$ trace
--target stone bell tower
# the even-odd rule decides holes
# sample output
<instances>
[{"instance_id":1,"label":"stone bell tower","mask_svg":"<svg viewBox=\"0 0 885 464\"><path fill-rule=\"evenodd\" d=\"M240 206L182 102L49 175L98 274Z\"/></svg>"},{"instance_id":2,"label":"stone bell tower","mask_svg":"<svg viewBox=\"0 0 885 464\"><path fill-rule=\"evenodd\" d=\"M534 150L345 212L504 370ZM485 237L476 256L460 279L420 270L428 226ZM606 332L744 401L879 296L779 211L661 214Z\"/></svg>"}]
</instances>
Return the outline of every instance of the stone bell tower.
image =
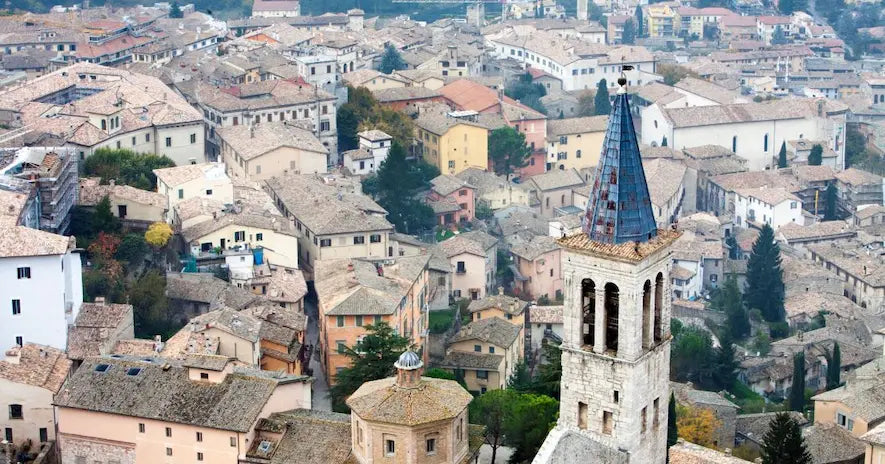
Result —
<instances>
[{"instance_id":1,"label":"stone bell tower","mask_svg":"<svg viewBox=\"0 0 885 464\"><path fill-rule=\"evenodd\" d=\"M669 390L670 320L670 247L679 235L675 230L657 230L630 110L625 78L621 78L614 102L581 233L561 238L558 242L563 248L563 273L565 280L564 327L560 417L535 459L535 463L597 462L614 463L665 463L667 450L666 445Z\"/></svg>"}]
</instances>

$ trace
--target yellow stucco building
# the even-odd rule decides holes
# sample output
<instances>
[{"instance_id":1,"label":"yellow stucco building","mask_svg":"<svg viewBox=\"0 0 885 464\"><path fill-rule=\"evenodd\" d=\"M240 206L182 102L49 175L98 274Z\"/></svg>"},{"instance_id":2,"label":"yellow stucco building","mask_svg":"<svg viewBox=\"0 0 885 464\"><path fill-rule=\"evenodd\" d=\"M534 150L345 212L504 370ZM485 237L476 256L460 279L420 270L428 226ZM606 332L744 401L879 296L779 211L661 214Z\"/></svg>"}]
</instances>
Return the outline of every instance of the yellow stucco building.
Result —
<instances>
[{"instance_id":1,"label":"yellow stucco building","mask_svg":"<svg viewBox=\"0 0 885 464\"><path fill-rule=\"evenodd\" d=\"M416 138L419 142L418 146L425 160L439 169L441 173L453 175L471 167L486 170L488 166L488 129L480 124L469 119L441 114L424 114L416 120Z\"/></svg>"},{"instance_id":2,"label":"yellow stucco building","mask_svg":"<svg viewBox=\"0 0 885 464\"><path fill-rule=\"evenodd\" d=\"M592 116L548 121L547 138L547 171L558 170L567 170L573 168L579 170L596 166L599 159L609 116Z\"/></svg>"}]
</instances>

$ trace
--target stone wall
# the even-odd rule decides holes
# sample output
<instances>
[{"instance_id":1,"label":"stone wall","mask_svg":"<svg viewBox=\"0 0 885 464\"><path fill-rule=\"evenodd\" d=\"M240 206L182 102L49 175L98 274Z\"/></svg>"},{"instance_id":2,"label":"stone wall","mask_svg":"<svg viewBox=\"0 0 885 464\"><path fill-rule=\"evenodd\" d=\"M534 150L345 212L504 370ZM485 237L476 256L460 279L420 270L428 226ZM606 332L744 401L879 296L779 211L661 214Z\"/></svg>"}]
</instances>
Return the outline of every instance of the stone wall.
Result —
<instances>
[{"instance_id":1,"label":"stone wall","mask_svg":"<svg viewBox=\"0 0 885 464\"><path fill-rule=\"evenodd\" d=\"M135 446L131 444L91 440L83 437L61 434L58 439L62 464L135 464Z\"/></svg>"}]
</instances>

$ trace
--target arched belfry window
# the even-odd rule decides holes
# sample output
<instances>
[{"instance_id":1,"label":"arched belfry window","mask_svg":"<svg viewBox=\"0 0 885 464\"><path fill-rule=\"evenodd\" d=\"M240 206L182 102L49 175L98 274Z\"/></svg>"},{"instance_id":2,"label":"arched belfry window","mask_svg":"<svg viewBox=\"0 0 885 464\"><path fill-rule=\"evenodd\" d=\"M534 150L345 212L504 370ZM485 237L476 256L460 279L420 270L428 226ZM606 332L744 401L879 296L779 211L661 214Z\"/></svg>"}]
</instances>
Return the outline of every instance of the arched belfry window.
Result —
<instances>
[{"instance_id":1,"label":"arched belfry window","mask_svg":"<svg viewBox=\"0 0 885 464\"><path fill-rule=\"evenodd\" d=\"M653 337L655 344L661 341L663 337L662 324L662 311L664 294L664 278L662 273L658 273L656 277L655 288L654 317L654 324Z\"/></svg>"},{"instance_id":2,"label":"arched belfry window","mask_svg":"<svg viewBox=\"0 0 885 464\"><path fill-rule=\"evenodd\" d=\"M642 347L648 349L651 345L651 333L653 317L652 316L652 290L650 281L647 279L643 287L642 308Z\"/></svg>"},{"instance_id":3,"label":"arched belfry window","mask_svg":"<svg viewBox=\"0 0 885 464\"><path fill-rule=\"evenodd\" d=\"M582 343L592 348L595 342L595 306L596 294L595 283L590 279L583 279L581 288L582 300L582 322L581 327Z\"/></svg>"},{"instance_id":4,"label":"arched belfry window","mask_svg":"<svg viewBox=\"0 0 885 464\"><path fill-rule=\"evenodd\" d=\"M619 291L618 286L612 283L605 284L605 297L604 301L605 309L605 351L614 352L615 357L617 355L619 327Z\"/></svg>"}]
</instances>

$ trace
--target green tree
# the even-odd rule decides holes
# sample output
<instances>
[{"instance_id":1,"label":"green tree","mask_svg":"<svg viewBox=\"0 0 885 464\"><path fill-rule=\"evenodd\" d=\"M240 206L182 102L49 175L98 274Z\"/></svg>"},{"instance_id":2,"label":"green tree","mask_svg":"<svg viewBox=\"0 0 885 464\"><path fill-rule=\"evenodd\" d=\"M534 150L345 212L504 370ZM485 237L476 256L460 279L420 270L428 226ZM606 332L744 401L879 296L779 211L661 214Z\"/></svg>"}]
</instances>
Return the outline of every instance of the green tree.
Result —
<instances>
[{"instance_id":1,"label":"green tree","mask_svg":"<svg viewBox=\"0 0 885 464\"><path fill-rule=\"evenodd\" d=\"M807 448L798 423L789 413L783 412L777 414L770 422L769 429L763 437L762 454L762 464L812 464L812 457Z\"/></svg>"},{"instance_id":2,"label":"green tree","mask_svg":"<svg viewBox=\"0 0 885 464\"><path fill-rule=\"evenodd\" d=\"M824 220L830 221L838 219L837 212L837 202L838 192L834 182L830 182L825 192L825 213Z\"/></svg>"},{"instance_id":3,"label":"green tree","mask_svg":"<svg viewBox=\"0 0 885 464\"><path fill-rule=\"evenodd\" d=\"M808 158L808 165L814 166L818 166L822 164L822 157L823 149L820 144L815 144L810 151Z\"/></svg>"},{"instance_id":4,"label":"green tree","mask_svg":"<svg viewBox=\"0 0 885 464\"><path fill-rule=\"evenodd\" d=\"M772 45L781 45L786 44L790 42L786 37L786 35L784 31L780 25L777 25L772 35L771 41L770 41Z\"/></svg>"},{"instance_id":5,"label":"green tree","mask_svg":"<svg viewBox=\"0 0 885 464\"><path fill-rule=\"evenodd\" d=\"M631 45L635 43L636 32L634 23L632 19L629 19L623 24L622 41L623 44Z\"/></svg>"},{"instance_id":6,"label":"green tree","mask_svg":"<svg viewBox=\"0 0 885 464\"><path fill-rule=\"evenodd\" d=\"M389 74L396 70L406 69L407 66L397 49L389 44L385 46L385 50L382 56L381 63L379 69L382 73Z\"/></svg>"},{"instance_id":7,"label":"green tree","mask_svg":"<svg viewBox=\"0 0 885 464\"><path fill-rule=\"evenodd\" d=\"M673 393L671 390L668 407L668 418L667 441L667 446L668 448L676 444L678 440L678 427L677 422L676 401Z\"/></svg>"},{"instance_id":8,"label":"green tree","mask_svg":"<svg viewBox=\"0 0 885 464\"><path fill-rule=\"evenodd\" d=\"M520 75L518 79L512 80L508 82L505 88L505 95L539 112L546 114L546 110L540 100L540 98L546 95L546 90L543 85L537 83L533 83L533 79L530 73L525 73Z\"/></svg>"},{"instance_id":9,"label":"green tree","mask_svg":"<svg viewBox=\"0 0 885 464\"><path fill-rule=\"evenodd\" d=\"M97 176L101 178L101 182L106 184L113 180L118 184L127 185L144 190L156 191L156 177L152 171L156 169L175 166L174 162L168 157L151 154L136 153L130 150L101 148L85 159L83 165L84 177Z\"/></svg>"},{"instance_id":10,"label":"green tree","mask_svg":"<svg viewBox=\"0 0 885 464\"><path fill-rule=\"evenodd\" d=\"M668 140L666 136L663 136L661 144L661 147L667 147L668 145Z\"/></svg>"},{"instance_id":11,"label":"green tree","mask_svg":"<svg viewBox=\"0 0 885 464\"><path fill-rule=\"evenodd\" d=\"M588 90L583 92L582 92L578 98L578 117L585 117L592 116L596 115L595 108L595 92Z\"/></svg>"},{"instance_id":12,"label":"green tree","mask_svg":"<svg viewBox=\"0 0 885 464\"><path fill-rule=\"evenodd\" d=\"M801 351L793 356L793 367L792 384L789 397L789 406L791 410L801 412L805 409L805 353Z\"/></svg>"},{"instance_id":13,"label":"green tree","mask_svg":"<svg viewBox=\"0 0 885 464\"><path fill-rule=\"evenodd\" d=\"M674 85L686 77L693 77L698 78L699 76L694 72L687 68L678 65L661 63L656 66L656 72L664 77L664 84L672 86Z\"/></svg>"},{"instance_id":14,"label":"green tree","mask_svg":"<svg viewBox=\"0 0 885 464\"><path fill-rule=\"evenodd\" d=\"M534 385L533 380L524 361L520 361L514 366L513 371L507 380L507 388L517 391L524 392L532 391Z\"/></svg>"},{"instance_id":15,"label":"green tree","mask_svg":"<svg viewBox=\"0 0 885 464\"><path fill-rule=\"evenodd\" d=\"M432 174L438 175L437 171L428 168L420 162L416 164L410 163L406 160L404 148L398 142L394 142L385 161L381 164L377 176L370 176L365 179L363 186L364 192L372 194L383 208L388 211L388 220L392 222L398 231L405 233L416 233L433 227L435 223L435 217L431 208L416 198L416 194L422 189L427 187L429 180L425 176ZM372 189L365 189L368 185Z\"/></svg>"},{"instance_id":16,"label":"green tree","mask_svg":"<svg viewBox=\"0 0 885 464\"><path fill-rule=\"evenodd\" d=\"M748 312L744 306L742 296L735 276L730 274L727 278L720 292L720 297L722 304L722 309L725 313L727 318L727 326L724 331L729 332L729 336L733 339L743 339L750 334L750 324Z\"/></svg>"},{"instance_id":17,"label":"green tree","mask_svg":"<svg viewBox=\"0 0 885 464\"><path fill-rule=\"evenodd\" d=\"M544 441L550 429L554 426L559 408L559 402L549 396L532 394L519 394L509 406L504 422L504 442L513 449L509 463L524 463L531 462Z\"/></svg>"},{"instance_id":18,"label":"green tree","mask_svg":"<svg viewBox=\"0 0 885 464\"><path fill-rule=\"evenodd\" d=\"M785 317L784 310L784 287L779 244L775 243L773 229L765 223L753 247L747 266L745 298L749 307L759 309L764 319L769 322L783 322Z\"/></svg>"},{"instance_id":19,"label":"green tree","mask_svg":"<svg viewBox=\"0 0 885 464\"><path fill-rule=\"evenodd\" d=\"M719 389L723 389L727 390L733 388L734 384L737 379L736 375L739 365L735 357L735 352L731 332L727 327L721 331L720 346L716 351L716 355L713 374L713 378Z\"/></svg>"},{"instance_id":20,"label":"green tree","mask_svg":"<svg viewBox=\"0 0 885 464\"><path fill-rule=\"evenodd\" d=\"M779 151L778 158L778 168L786 168L788 164L787 159L786 146L784 141Z\"/></svg>"},{"instance_id":21,"label":"green tree","mask_svg":"<svg viewBox=\"0 0 885 464\"><path fill-rule=\"evenodd\" d=\"M536 376L534 389L536 393L543 394L558 399L560 398L560 393L562 370L561 349L559 345L552 343L542 344L543 355L545 362L538 367L538 375Z\"/></svg>"},{"instance_id":22,"label":"green tree","mask_svg":"<svg viewBox=\"0 0 885 464\"><path fill-rule=\"evenodd\" d=\"M332 402L333 410L340 412L350 412L345 401L352 394L365 382L391 377L395 374L394 364L400 355L410 347L410 340L399 335L385 321L380 323L365 326L366 335L352 347L342 347L343 354L349 359L351 365L343 369L335 375L336 383L329 390L329 396Z\"/></svg>"},{"instance_id":23,"label":"green tree","mask_svg":"<svg viewBox=\"0 0 885 464\"><path fill-rule=\"evenodd\" d=\"M739 259L741 254L741 250L739 245L734 234L730 234L726 239L726 246L728 249L729 255L729 259L735 260Z\"/></svg>"},{"instance_id":24,"label":"green tree","mask_svg":"<svg viewBox=\"0 0 885 464\"><path fill-rule=\"evenodd\" d=\"M477 201L476 205L475 214L476 218L482 220L490 218L493 216L493 212L485 201Z\"/></svg>"},{"instance_id":25,"label":"green tree","mask_svg":"<svg viewBox=\"0 0 885 464\"><path fill-rule=\"evenodd\" d=\"M841 381L840 377L841 375L841 351L839 343L835 341L832 353L829 357L828 362L826 380L826 389L829 390L836 388L840 385Z\"/></svg>"},{"instance_id":26,"label":"green tree","mask_svg":"<svg viewBox=\"0 0 885 464\"><path fill-rule=\"evenodd\" d=\"M677 381L690 381L697 385L704 387L712 386L712 370L715 354L710 333L693 325L687 325L681 327L673 336L673 341L671 347L671 377Z\"/></svg>"},{"instance_id":27,"label":"green tree","mask_svg":"<svg viewBox=\"0 0 885 464\"><path fill-rule=\"evenodd\" d=\"M807 0L780 0L777 5L782 14L786 15L790 15L797 11L803 11L807 10Z\"/></svg>"},{"instance_id":28,"label":"green tree","mask_svg":"<svg viewBox=\"0 0 885 464\"><path fill-rule=\"evenodd\" d=\"M170 8L169 17L174 19L179 18L183 18L183 13L177 1L173 1Z\"/></svg>"},{"instance_id":29,"label":"green tree","mask_svg":"<svg viewBox=\"0 0 885 464\"><path fill-rule=\"evenodd\" d=\"M135 335L139 338L151 338L155 335L162 335L165 340L177 329L171 323L171 315L168 304L168 300L165 294L166 288L165 274L155 270L151 270L137 280L131 283L128 292L128 298L133 306L135 329Z\"/></svg>"},{"instance_id":30,"label":"green tree","mask_svg":"<svg viewBox=\"0 0 885 464\"><path fill-rule=\"evenodd\" d=\"M94 233L102 232L109 233L114 233L120 230L120 221L112 212L109 198L106 195L96 206L91 218L92 222L91 227Z\"/></svg>"},{"instance_id":31,"label":"green tree","mask_svg":"<svg viewBox=\"0 0 885 464\"><path fill-rule=\"evenodd\" d=\"M451 372L438 368L432 368L424 371L422 375L424 377L443 379L450 380L456 380L456 376Z\"/></svg>"},{"instance_id":32,"label":"green tree","mask_svg":"<svg viewBox=\"0 0 885 464\"><path fill-rule=\"evenodd\" d=\"M475 399L471 404L469 410L471 423L481 425L485 428L485 441L491 448L491 464L495 464L498 448L504 444L505 419L508 414L510 405L515 402L518 393L512 390L500 389L488 391Z\"/></svg>"},{"instance_id":33,"label":"green tree","mask_svg":"<svg viewBox=\"0 0 885 464\"><path fill-rule=\"evenodd\" d=\"M601 79L598 83L594 98L594 109L596 115L609 115L611 112L611 104L609 96L608 88L606 79Z\"/></svg>"},{"instance_id":34,"label":"green tree","mask_svg":"<svg viewBox=\"0 0 885 464\"><path fill-rule=\"evenodd\" d=\"M637 5L634 11L634 16L636 19L636 37L644 37L644 22L643 13L641 5Z\"/></svg>"},{"instance_id":35,"label":"green tree","mask_svg":"<svg viewBox=\"0 0 885 464\"><path fill-rule=\"evenodd\" d=\"M130 263L130 265L139 263L149 251L148 246L142 234L134 233L124 235L115 254L115 258Z\"/></svg>"},{"instance_id":36,"label":"green tree","mask_svg":"<svg viewBox=\"0 0 885 464\"><path fill-rule=\"evenodd\" d=\"M506 126L492 131L488 138L488 155L493 164L495 174L503 175L509 175L513 173L515 168L520 168L526 166L531 155L531 149L526 143L524 134L509 126Z\"/></svg>"}]
</instances>

